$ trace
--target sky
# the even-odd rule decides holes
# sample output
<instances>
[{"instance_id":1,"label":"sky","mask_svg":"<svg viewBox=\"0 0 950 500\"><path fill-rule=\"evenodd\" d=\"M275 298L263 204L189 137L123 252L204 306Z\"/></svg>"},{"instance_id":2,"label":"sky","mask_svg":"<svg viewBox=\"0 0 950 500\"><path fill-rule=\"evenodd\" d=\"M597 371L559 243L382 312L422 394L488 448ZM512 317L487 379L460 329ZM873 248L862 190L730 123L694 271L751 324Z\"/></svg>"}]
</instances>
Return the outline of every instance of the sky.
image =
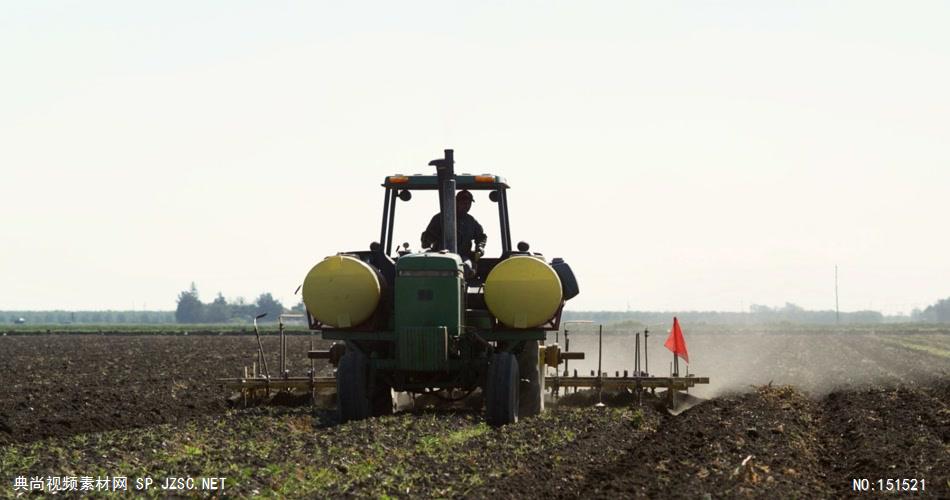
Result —
<instances>
[{"instance_id":1,"label":"sky","mask_svg":"<svg viewBox=\"0 0 950 500\"><path fill-rule=\"evenodd\" d=\"M497 174L508 179L513 238L550 258L563 257L574 269L582 293L567 305L571 310L747 310L751 304L834 309L837 264L840 308L905 313L950 295L950 147L950 4L943 2L278 2L60 2L7 2L0 17L0 215L0 309L174 309L177 295L194 281L205 302L217 295L251 300L266 290L289 306L298 302L293 293L313 264L339 251L366 249L378 237L385 175L431 172L428 162L453 147L459 172ZM414 247L438 202L422 195L399 207L395 238ZM471 212L487 227L489 257L500 252L495 205L480 193Z\"/></svg>"}]
</instances>

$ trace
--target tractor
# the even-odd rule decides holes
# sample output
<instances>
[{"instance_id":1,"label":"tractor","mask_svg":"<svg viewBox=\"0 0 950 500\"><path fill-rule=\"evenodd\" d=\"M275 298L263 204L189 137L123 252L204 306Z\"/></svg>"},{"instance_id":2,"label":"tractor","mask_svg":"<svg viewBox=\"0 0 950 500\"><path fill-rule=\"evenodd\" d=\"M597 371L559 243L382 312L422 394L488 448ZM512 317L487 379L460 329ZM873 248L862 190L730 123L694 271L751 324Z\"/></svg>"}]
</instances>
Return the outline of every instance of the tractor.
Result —
<instances>
[{"instance_id":1,"label":"tractor","mask_svg":"<svg viewBox=\"0 0 950 500\"><path fill-rule=\"evenodd\" d=\"M256 319L257 361L238 378L219 379L227 386L241 391L234 395L245 403L285 392L306 391L314 404L317 394L335 392L339 421L346 422L394 413L394 393L483 404L487 423L495 427L517 422L519 418L536 415L544 409L546 389L556 401L562 391L594 390L600 401L603 391L625 391L642 404L646 391L652 399L658 389L665 389L661 401L673 415L701 401L687 393L692 386L709 383L709 378L680 373L675 353L668 377L650 374L647 362L641 370L640 332L628 337L634 344L633 373L617 371L611 376L602 369L602 324L599 330L597 369L588 376L568 371L568 360L585 358L584 352L569 352L568 329L564 329L565 351L557 343L545 344L547 331L559 332L564 303L579 294L578 283L569 265L560 257L548 261L523 241L512 247L506 179L495 175L456 174L453 150L446 149L443 157L430 162L436 175L393 175L385 178L380 238L366 249L330 255L312 267L301 286L306 314L281 314L277 321L280 338L278 377L271 376ZM485 257L458 247L455 194L461 190L486 193L497 206L501 251L499 257ZM393 249L396 207L421 190L438 193L441 242L431 249L412 252L407 243ZM334 342L328 350L314 350L311 336L310 369L306 376L291 376L286 366L285 318L305 320L311 330ZM334 377L316 376L315 359L327 359L336 369ZM646 362L648 330L643 331L643 358Z\"/></svg>"},{"instance_id":2,"label":"tractor","mask_svg":"<svg viewBox=\"0 0 950 500\"><path fill-rule=\"evenodd\" d=\"M501 176L456 174L453 150L447 149L443 157L430 162L436 175L393 175L385 178L380 239L365 250L343 252L327 257L313 267L304 280L302 293L310 328L322 332L322 338L337 341L329 351L311 352L311 357L325 357L336 365L337 408L342 422L389 414L394 410L394 390L414 394L438 393L451 398L482 390L486 422L497 427L540 413L544 406L544 361L559 354L539 351L548 331L558 329L564 303L580 292L572 268L562 259L547 260L523 241L512 247L508 203L508 183ZM463 259L457 246L455 197L457 191L488 192L488 198L497 205L501 250L500 256ZM393 230L397 205L411 200L414 191L438 191L442 235L441 250L410 252L405 245L393 254Z\"/></svg>"}]
</instances>

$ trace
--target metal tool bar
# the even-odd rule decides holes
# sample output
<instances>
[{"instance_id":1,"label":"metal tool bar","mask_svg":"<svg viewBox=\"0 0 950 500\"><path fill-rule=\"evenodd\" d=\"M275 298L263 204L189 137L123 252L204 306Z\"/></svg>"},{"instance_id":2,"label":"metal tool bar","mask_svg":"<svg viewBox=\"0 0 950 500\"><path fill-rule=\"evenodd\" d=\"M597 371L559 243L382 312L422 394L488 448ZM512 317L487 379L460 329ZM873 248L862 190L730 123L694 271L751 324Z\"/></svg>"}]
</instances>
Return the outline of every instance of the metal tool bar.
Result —
<instances>
[{"instance_id":1,"label":"metal tool bar","mask_svg":"<svg viewBox=\"0 0 950 500\"><path fill-rule=\"evenodd\" d=\"M635 345L634 368L634 375L640 375L640 332L636 332L635 337Z\"/></svg>"},{"instance_id":2,"label":"metal tool bar","mask_svg":"<svg viewBox=\"0 0 950 500\"><path fill-rule=\"evenodd\" d=\"M685 389L696 385L709 383L709 377L625 377L559 377L549 376L545 378L545 384L554 387L582 387L611 389L634 388L638 387L645 388L673 388L679 390Z\"/></svg>"},{"instance_id":3,"label":"metal tool bar","mask_svg":"<svg viewBox=\"0 0 950 500\"><path fill-rule=\"evenodd\" d=\"M241 389L271 389L275 390L288 389L304 389L309 390L313 388L322 389L331 389L336 388L336 379L333 377L315 377L312 379L309 377L291 377L284 379L275 379L271 380L259 379L218 379L225 387Z\"/></svg>"},{"instance_id":4,"label":"metal tool bar","mask_svg":"<svg viewBox=\"0 0 950 500\"><path fill-rule=\"evenodd\" d=\"M565 343L564 346L564 351L561 353L564 360L577 359L584 359L582 352L580 357L573 357L568 354L570 350L569 325L578 324L593 324L593 321L589 320L572 320L563 322ZM564 369L565 374L568 373L568 364L565 360ZM559 342L559 336L556 336L556 342Z\"/></svg>"},{"instance_id":5,"label":"metal tool bar","mask_svg":"<svg viewBox=\"0 0 950 500\"><path fill-rule=\"evenodd\" d=\"M279 376L283 377L287 374L285 365L286 361L286 348L284 326L282 317L278 317L279 335Z\"/></svg>"},{"instance_id":6,"label":"metal tool bar","mask_svg":"<svg viewBox=\"0 0 950 500\"><path fill-rule=\"evenodd\" d=\"M585 359L585 353L581 352L569 352L565 351L559 353L559 360L570 360L572 359L577 360L581 360Z\"/></svg>"},{"instance_id":7,"label":"metal tool bar","mask_svg":"<svg viewBox=\"0 0 950 500\"><path fill-rule=\"evenodd\" d=\"M644 354L644 372L649 374L648 353L648 344L649 332L648 328L644 328L644 342L643 346Z\"/></svg>"},{"instance_id":8,"label":"metal tool bar","mask_svg":"<svg viewBox=\"0 0 950 500\"><path fill-rule=\"evenodd\" d=\"M601 375L603 374L602 367L602 343L603 329L603 325L599 325L598 332L598 368L597 373Z\"/></svg>"},{"instance_id":9,"label":"metal tool bar","mask_svg":"<svg viewBox=\"0 0 950 500\"><path fill-rule=\"evenodd\" d=\"M279 338L279 377L286 377L288 373L287 366L287 356L286 352L287 344L284 319L303 319L305 315L296 313L283 313L278 316Z\"/></svg>"},{"instance_id":10,"label":"metal tool bar","mask_svg":"<svg viewBox=\"0 0 950 500\"><path fill-rule=\"evenodd\" d=\"M255 334L257 340L258 348L258 357L259 363L263 370L263 374L266 378L270 377L262 344L257 320L262 318L266 316L266 313L255 316L253 322Z\"/></svg>"}]
</instances>

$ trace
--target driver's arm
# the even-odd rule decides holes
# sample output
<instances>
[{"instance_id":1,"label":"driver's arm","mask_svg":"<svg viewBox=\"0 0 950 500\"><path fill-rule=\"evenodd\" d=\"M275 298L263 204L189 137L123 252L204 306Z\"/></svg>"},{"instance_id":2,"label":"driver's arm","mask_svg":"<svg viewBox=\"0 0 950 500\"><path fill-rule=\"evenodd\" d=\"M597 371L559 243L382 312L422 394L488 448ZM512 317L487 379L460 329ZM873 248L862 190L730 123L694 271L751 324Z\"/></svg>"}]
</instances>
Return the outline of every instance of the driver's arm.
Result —
<instances>
[{"instance_id":1,"label":"driver's arm","mask_svg":"<svg viewBox=\"0 0 950 500\"><path fill-rule=\"evenodd\" d=\"M441 226L439 214L436 214L430 221L427 227L421 236L422 249L427 249L431 247L436 247L440 244Z\"/></svg>"},{"instance_id":2,"label":"driver's arm","mask_svg":"<svg viewBox=\"0 0 950 500\"><path fill-rule=\"evenodd\" d=\"M474 234L475 252L477 255L477 259L484 255L484 249L487 242L487 236L484 231L481 225L473 217L474 227Z\"/></svg>"}]
</instances>

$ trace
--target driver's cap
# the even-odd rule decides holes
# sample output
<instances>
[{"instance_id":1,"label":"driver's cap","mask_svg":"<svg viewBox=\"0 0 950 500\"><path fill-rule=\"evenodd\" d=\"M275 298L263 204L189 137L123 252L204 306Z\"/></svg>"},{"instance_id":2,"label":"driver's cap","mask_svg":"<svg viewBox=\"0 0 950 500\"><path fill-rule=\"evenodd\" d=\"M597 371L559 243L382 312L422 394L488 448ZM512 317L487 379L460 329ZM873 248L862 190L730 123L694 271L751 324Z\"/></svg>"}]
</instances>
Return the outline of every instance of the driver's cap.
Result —
<instances>
[{"instance_id":1,"label":"driver's cap","mask_svg":"<svg viewBox=\"0 0 950 500\"><path fill-rule=\"evenodd\" d=\"M462 190L457 193L456 198L457 201L461 200L466 199L472 202L474 202L474 198L470 191L466 190Z\"/></svg>"}]
</instances>

